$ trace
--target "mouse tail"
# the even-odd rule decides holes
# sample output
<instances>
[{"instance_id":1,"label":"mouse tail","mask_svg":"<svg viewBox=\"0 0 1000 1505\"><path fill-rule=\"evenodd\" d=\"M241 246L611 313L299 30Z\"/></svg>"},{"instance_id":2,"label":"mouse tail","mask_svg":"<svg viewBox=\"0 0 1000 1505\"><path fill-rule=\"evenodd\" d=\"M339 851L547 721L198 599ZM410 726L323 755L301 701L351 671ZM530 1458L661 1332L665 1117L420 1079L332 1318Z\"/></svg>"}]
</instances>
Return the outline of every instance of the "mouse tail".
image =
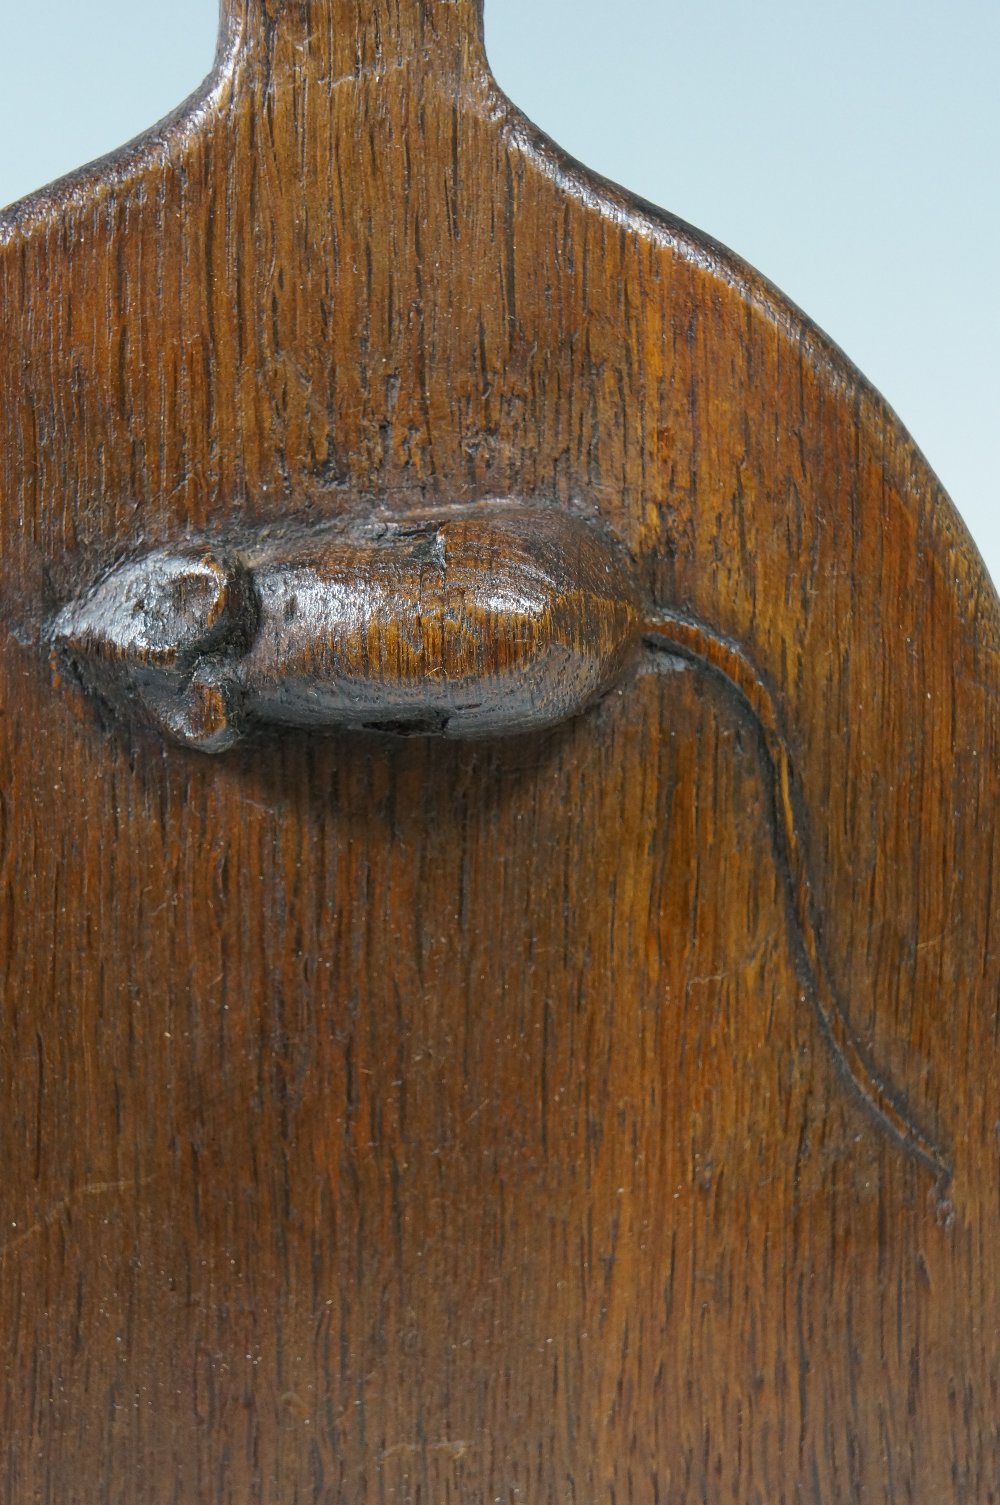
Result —
<instances>
[{"instance_id":1,"label":"mouse tail","mask_svg":"<svg viewBox=\"0 0 1000 1505\"><path fill-rule=\"evenodd\" d=\"M950 1178L950 1167L944 1150L916 1123L903 1096L884 1079L855 1032L831 982L822 951L805 838L804 804L797 789L788 742L773 692L744 647L695 618L682 613L662 611L644 626L643 636L649 644L684 659L716 681L753 727L768 788L768 807L775 860L782 882L799 973L829 1046L843 1075L886 1132L936 1175L942 1187Z\"/></svg>"}]
</instances>

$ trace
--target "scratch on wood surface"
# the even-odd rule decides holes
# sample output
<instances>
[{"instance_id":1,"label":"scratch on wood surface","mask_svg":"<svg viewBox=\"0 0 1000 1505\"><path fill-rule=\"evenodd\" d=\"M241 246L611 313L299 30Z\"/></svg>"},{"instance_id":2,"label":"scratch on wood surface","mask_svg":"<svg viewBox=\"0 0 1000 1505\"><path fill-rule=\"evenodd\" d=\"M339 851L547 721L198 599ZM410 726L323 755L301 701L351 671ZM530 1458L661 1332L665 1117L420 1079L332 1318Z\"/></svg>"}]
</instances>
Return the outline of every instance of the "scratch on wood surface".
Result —
<instances>
[{"instance_id":1,"label":"scratch on wood surface","mask_svg":"<svg viewBox=\"0 0 1000 1505\"><path fill-rule=\"evenodd\" d=\"M154 1178L149 1176L136 1181L133 1177L117 1181L88 1183L60 1199L45 1215L16 1234L0 1247L0 1266L6 1264L8 1257L16 1253L34 1237L47 1229L74 1205L101 1196L141 1189Z\"/></svg>"},{"instance_id":2,"label":"scratch on wood surface","mask_svg":"<svg viewBox=\"0 0 1000 1505\"><path fill-rule=\"evenodd\" d=\"M442 1440L435 1442L399 1442L383 1450L379 1461L384 1462L391 1457L407 1454L429 1453L433 1452L450 1454L456 1462L476 1446L472 1440Z\"/></svg>"}]
</instances>

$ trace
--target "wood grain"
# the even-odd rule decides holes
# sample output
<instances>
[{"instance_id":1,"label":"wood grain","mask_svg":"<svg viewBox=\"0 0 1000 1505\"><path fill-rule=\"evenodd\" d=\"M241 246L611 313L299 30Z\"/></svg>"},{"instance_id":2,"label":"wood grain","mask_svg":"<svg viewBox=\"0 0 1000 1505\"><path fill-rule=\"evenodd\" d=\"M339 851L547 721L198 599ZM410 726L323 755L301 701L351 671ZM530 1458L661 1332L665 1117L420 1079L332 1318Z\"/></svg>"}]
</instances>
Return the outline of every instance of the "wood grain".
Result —
<instances>
[{"instance_id":1,"label":"wood grain","mask_svg":"<svg viewBox=\"0 0 1000 1505\"><path fill-rule=\"evenodd\" d=\"M842 355L758 275L700 234L589 175L536 133L491 81L472 0L236 0L225 6L217 68L200 93L147 138L0 214L0 705L0 1068L5 1176L0 1187L0 1498L13 1504L404 1504L995 1505L1000 1498L1000 1151L997 774L1000 745L1000 608L971 541L907 434ZM845 1027L879 1090L947 1159L944 1170L905 1150L870 1093L858 1092L811 993L759 741L740 701L677 646L650 654L593 708L557 729L493 741L264 734L216 759L170 745L51 685L50 623L120 562L192 538L483 504L496 496L589 518L634 560L640 591L662 622L698 621L754 666L779 715L810 880L801 892Z\"/></svg>"}]
</instances>

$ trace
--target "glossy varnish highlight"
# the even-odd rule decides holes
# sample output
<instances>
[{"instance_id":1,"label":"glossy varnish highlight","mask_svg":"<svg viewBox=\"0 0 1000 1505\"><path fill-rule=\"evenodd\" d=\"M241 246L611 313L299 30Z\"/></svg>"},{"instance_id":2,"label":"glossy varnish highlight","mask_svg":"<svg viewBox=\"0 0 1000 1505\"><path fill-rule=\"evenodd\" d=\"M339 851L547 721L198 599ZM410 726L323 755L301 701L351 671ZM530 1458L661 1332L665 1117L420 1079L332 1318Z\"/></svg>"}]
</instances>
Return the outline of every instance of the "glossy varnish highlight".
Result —
<instances>
[{"instance_id":1,"label":"glossy varnish highlight","mask_svg":"<svg viewBox=\"0 0 1000 1505\"><path fill-rule=\"evenodd\" d=\"M163 550L125 562L55 618L50 634L57 673L62 665L124 714L155 725L170 738L205 751L223 751L256 726L277 724L317 730L339 727L461 737L508 735L551 727L581 712L617 681L638 645L644 619L640 596L628 557L598 530L559 507L537 508L487 502L480 505L390 521L370 517L290 532L273 528L247 533L228 546L209 543Z\"/></svg>"}]
</instances>

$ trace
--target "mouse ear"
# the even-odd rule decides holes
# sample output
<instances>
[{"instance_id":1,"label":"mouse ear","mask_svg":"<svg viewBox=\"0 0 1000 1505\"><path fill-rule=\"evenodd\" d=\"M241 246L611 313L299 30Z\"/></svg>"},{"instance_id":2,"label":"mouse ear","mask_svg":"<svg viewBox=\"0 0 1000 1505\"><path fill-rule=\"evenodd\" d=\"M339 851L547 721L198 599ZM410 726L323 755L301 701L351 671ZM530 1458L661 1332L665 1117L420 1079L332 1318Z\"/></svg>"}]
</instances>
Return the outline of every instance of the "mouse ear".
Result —
<instances>
[{"instance_id":1,"label":"mouse ear","mask_svg":"<svg viewBox=\"0 0 1000 1505\"><path fill-rule=\"evenodd\" d=\"M117 566L81 599L64 607L54 622L51 634L53 643L73 657L170 669L182 669L201 653L216 650L237 633L245 613L246 597L239 569L210 551L161 550Z\"/></svg>"},{"instance_id":2,"label":"mouse ear","mask_svg":"<svg viewBox=\"0 0 1000 1505\"><path fill-rule=\"evenodd\" d=\"M244 725L241 696L233 679L226 674L224 664L217 660L205 660L185 684L157 675L137 686L136 699L145 714L144 718L171 741L207 753L222 753L241 739Z\"/></svg>"},{"instance_id":3,"label":"mouse ear","mask_svg":"<svg viewBox=\"0 0 1000 1505\"><path fill-rule=\"evenodd\" d=\"M160 728L171 740L219 751L238 737L235 697L225 666L244 652L254 632L257 618L254 593L248 574L238 562L210 549L161 550L117 566L80 599L65 606L51 626L50 637L53 663L118 710L126 708Z\"/></svg>"}]
</instances>

